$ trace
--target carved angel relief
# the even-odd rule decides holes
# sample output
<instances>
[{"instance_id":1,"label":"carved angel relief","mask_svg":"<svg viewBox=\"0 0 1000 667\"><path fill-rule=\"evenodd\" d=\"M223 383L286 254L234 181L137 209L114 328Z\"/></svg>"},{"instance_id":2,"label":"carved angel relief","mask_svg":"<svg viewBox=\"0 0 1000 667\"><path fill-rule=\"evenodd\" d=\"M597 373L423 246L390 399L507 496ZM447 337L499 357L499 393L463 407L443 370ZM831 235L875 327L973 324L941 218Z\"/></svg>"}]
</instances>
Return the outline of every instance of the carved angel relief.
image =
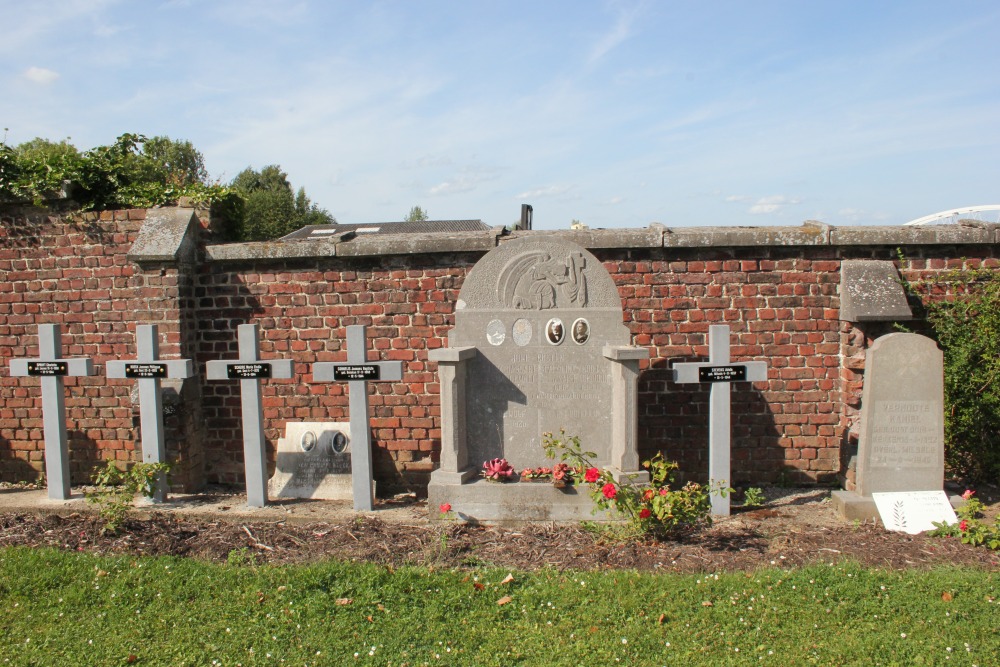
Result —
<instances>
[{"instance_id":1,"label":"carved angel relief","mask_svg":"<svg viewBox=\"0 0 1000 667\"><path fill-rule=\"evenodd\" d=\"M554 260L548 252L529 252L516 257L505 266L500 275L497 290L498 297L505 306L516 309L529 310L542 310L560 307L584 307L587 302L587 291L586 278L583 271L587 261L581 253L571 253L565 261Z\"/></svg>"}]
</instances>

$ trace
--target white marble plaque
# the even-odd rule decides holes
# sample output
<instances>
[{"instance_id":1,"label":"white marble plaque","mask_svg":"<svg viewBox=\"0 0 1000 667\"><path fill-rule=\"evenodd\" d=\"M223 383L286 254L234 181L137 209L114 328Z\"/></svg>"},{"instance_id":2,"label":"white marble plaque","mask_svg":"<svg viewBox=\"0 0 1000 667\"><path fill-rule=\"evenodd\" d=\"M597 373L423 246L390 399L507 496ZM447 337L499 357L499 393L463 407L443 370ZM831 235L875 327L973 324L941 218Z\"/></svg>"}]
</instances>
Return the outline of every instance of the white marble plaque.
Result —
<instances>
[{"instance_id":1,"label":"white marble plaque","mask_svg":"<svg viewBox=\"0 0 1000 667\"><path fill-rule=\"evenodd\" d=\"M934 529L934 522L953 524L957 522L957 517L944 491L889 492L873 493L872 497L876 505L883 524L887 530L915 534Z\"/></svg>"},{"instance_id":2,"label":"white marble plaque","mask_svg":"<svg viewBox=\"0 0 1000 667\"><path fill-rule=\"evenodd\" d=\"M269 492L272 497L283 498L305 498L335 500L349 500L353 498L351 473L350 426L348 422L291 422L286 425L285 437L277 442L276 472L269 480Z\"/></svg>"}]
</instances>

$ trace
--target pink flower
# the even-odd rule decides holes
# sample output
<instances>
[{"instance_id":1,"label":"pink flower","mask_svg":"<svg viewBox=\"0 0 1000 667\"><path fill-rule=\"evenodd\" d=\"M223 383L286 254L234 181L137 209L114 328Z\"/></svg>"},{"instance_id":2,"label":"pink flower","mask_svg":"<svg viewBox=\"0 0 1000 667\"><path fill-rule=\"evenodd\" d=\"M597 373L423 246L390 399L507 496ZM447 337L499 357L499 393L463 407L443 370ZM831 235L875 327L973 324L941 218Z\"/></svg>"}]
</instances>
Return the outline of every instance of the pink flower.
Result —
<instances>
[{"instance_id":1,"label":"pink flower","mask_svg":"<svg viewBox=\"0 0 1000 667\"><path fill-rule=\"evenodd\" d=\"M642 508L639 513L639 518L641 519L645 519L650 517L651 515L651 511L647 508Z\"/></svg>"},{"instance_id":2,"label":"pink flower","mask_svg":"<svg viewBox=\"0 0 1000 667\"><path fill-rule=\"evenodd\" d=\"M450 503L442 503L439 507L439 509L442 514L446 514L452 510L452 507Z\"/></svg>"},{"instance_id":3,"label":"pink flower","mask_svg":"<svg viewBox=\"0 0 1000 667\"><path fill-rule=\"evenodd\" d=\"M661 496L665 496L668 494L668 490L665 486L659 490L659 495Z\"/></svg>"},{"instance_id":4,"label":"pink flower","mask_svg":"<svg viewBox=\"0 0 1000 667\"><path fill-rule=\"evenodd\" d=\"M594 483L599 479L600 473L598 469L593 467L586 470L585 473L584 478L587 483Z\"/></svg>"},{"instance_id":5,"label":"pink flower","mask_svg":"<svg viewBox=\"0 0 1000 667\"><path fill-rule=\"evenodd\" d=\"M617 494L617 487L612 483L606 483L602 488L602 492L605 498L609 499L614 499Z\"/></svg>"},{"instance_id":6,"label":"pink flower","mask_svg":"<svg viewBox=\"0 0 1000 667\"><path fill-rule=\"evenodd\" d=\"M969 500L975 493L975 491L971 490L967 490L962 494L962 498L965 500Z\"/></svg>"},{"instance_id":7,"label":"pink flower","mask_svg":"<svg viewBox=\"0 0 1000 667\"><path fill-rule=\"evenodd\" d=\"M963 520L959 523L959 527L962 532L966 532L968 528L968 524L967 520Z\"/></svg>"},{"instance_id":8,"label":"pink flower","mask_svg":"<svg viewBox=\"0 0 1000 667\"><path fill-rule=\"evenodd\" d=\"M495 458L489 461L483 463L483 476L494 481L505 481L513 475L514 471L506 459L500 458Z\"/></svg>"}]
</instances>

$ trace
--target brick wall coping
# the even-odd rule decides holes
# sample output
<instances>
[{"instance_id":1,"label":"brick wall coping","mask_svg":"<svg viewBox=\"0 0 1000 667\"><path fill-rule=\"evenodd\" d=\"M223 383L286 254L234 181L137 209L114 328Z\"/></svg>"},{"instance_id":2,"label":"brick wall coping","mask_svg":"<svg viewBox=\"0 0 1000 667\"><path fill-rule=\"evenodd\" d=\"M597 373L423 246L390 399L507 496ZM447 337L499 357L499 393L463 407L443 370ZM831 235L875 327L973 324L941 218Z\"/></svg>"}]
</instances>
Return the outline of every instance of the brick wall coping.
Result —
<instances>
[{"instance_id":1,"label":"brick wall coping","mask_svg":"<svg viewBox=\"0 0 1000 667\"><path fill-rule=\"evenodd\" d=\"M588 249L610 249L800 246L886 246L995 244L1000 242L1000 224L963 220L955 224L923 226L860 226L838 227L809 220L799 227L667 227L654 223L646 228L567 230L540 230L505 233L501 226L485 232L459 232L447 234L396 234L302 241L244 243L206 246L206 259L211 262L232 262L338 256L350 257L468 252L486 252L506 240L531 235L552 235L568 239Z\"/></svg>"}]
</instances>

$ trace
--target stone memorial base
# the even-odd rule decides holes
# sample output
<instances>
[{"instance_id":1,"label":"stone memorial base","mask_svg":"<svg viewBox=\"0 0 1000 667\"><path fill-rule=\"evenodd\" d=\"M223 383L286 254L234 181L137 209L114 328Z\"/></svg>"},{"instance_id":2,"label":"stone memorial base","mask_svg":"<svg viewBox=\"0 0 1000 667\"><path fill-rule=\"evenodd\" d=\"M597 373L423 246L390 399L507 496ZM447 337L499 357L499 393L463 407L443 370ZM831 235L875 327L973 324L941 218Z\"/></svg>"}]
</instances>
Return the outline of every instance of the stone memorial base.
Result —
<instances>
[{"instance_id":1,"label":"stone memorial base","mask_svg":"<svg viewBox=\"0 0 1000 667\"><path fill-rule=\"evenodd\" d=\"M852 521L856 520L860 521L871 520L880 521L880 516L874 500L871 496L863 496L853 491L840 490L832 492L831 499L835 511L844 518ZM950 495L949 501L953 508L959 508L966 502L959 495Z\"/></svg>"},{"instance_id":2,"label":"stone memorial base","mask_svg":"<svg viewBox=\"0 0 1000 667\"><path fill-rule=\"evenodd\" d=\"M350 425L345 422L288 422L286 426L285 436L277 442L276 471L269 481L269 495L273 498L297 498L350 501L353 497L351 466Z\"/></svg>"},{"instance_id":3,"label":"stone memorial base","mask_svg":"<svg viewBox=\"0 0 1000 667\"><path fill-rule=\"evenodd\" d=\"M593 512L595 506L586 485L557 488L550 482L494 482L480 478L464 484L454 483L443 483L432 478L428 488L428 515L432 520L442 518L438 508L445 503L451 504L453 514L464 521L504 525L538 522L618 521L618 517L603 511Z\"/></svg>"}]
</instances>

